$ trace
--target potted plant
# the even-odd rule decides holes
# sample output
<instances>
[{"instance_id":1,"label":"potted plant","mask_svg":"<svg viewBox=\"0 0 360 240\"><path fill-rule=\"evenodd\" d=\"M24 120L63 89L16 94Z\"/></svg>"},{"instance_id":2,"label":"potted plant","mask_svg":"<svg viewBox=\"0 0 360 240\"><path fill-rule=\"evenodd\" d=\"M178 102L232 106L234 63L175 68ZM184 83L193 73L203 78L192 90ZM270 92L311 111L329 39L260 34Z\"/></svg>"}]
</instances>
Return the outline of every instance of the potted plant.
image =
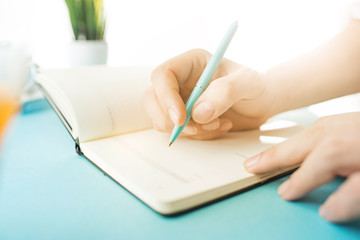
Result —
<instances>
[{"instance_id":1,"label":"potted plant","mask_svg":"<svg viewBox=\"0 0 360 240\"><path fill-rule=\"evenodd\" d=\"M106 20L103 8L103 0L65 0L68 8L71 23L74 36L74 41L70 44L69 51L70 63L74 66L79 66L101 64L106 64L107 60L107 52L108 46L104 39Z\"/></svg>"}]
</instances>

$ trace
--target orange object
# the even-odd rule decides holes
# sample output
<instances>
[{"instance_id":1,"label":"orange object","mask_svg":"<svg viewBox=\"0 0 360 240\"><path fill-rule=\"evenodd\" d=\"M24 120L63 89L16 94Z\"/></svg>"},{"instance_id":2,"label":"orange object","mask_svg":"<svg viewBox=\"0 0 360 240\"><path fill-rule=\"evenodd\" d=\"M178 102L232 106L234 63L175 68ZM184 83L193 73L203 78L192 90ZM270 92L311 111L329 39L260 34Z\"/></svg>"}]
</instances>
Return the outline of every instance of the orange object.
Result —
<instances>
[{"instance_id":1,"label":"orange object","mask_svg":"<svg viewBox=\"0 0 360 240\"><path fill-rule=\"evenodd\" d=\"M13 115L17 112L18 108L16 102L16 100L9 95L0 90L0 134L1 136L7 123Z\"/></svg>"}]
</instances>

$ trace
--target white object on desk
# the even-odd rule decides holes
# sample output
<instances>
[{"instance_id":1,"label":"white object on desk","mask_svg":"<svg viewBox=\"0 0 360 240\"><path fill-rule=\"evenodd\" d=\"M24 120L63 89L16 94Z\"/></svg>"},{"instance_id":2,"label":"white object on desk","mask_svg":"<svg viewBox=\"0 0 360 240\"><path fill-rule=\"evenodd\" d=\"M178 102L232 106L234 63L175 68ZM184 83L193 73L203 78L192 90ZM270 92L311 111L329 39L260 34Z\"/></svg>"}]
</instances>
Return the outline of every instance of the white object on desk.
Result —
<instances>
[{"instance_id":1,"label":"white object on desk","mask_svg":"<svg viewBox=\"0 0 360 240\"><path fill-rule=\"evenodd\" d=\"M358 94L354 94L334 99L310 106L309 109L310 111L319 117L323 117L332 115L337 114L345 113L354 112L360 111L360 93L356 93Z\"/></svg>"},{"instance_id":2,"label":"white object on desk","mask_svg":"<svg viewBox=\"0 0 360 240\"><path fill-rule=\"evenodd\" d=\"M107 64L108 45L105 41L89 40L77 40L72 42L69 46L69 60L71 66L83 66L92 65Z\"/></svg>"},{"instance_id":3,"label":"white object on desk","mask_svg":"<svg viewBox=\"0 0 360 240\"><path fill-rule=\"evenodd\" d=\"M23 88L27 83L29 79L30 72L31 56L29 53L25 44L15 43L14 42L0 41L0 85L15 96L19 95Z\"/></svg>"}]
</instances>

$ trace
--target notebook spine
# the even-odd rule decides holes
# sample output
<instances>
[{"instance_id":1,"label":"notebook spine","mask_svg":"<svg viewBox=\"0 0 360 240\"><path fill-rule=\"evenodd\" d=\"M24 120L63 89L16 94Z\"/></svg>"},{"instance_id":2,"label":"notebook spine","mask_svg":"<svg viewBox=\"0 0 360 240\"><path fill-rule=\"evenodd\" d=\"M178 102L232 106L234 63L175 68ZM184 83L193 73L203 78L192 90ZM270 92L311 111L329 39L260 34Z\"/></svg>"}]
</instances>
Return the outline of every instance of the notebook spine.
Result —
<instances>
[{"instance_id":1,"label":"notebook spine","mask_svg":"<svg viewBox=\"0 0 360 240\"><path fill-rule=\"evenodd\" d=\"M78 155L83 156L83 152L81 150L79 142L79 138L76 138L75 141L75 149Z\"/></svg>"}]
</instances>

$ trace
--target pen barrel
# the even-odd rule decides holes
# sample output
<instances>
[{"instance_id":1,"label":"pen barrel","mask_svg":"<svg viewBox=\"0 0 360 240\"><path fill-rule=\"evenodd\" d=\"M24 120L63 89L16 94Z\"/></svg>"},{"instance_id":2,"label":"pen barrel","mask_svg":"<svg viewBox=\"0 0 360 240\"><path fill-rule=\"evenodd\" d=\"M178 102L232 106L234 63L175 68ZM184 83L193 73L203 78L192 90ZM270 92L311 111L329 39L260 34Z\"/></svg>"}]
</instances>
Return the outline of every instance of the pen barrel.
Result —
<instances>
[{"instance_id":1,"label":"pen barrel","mask_svg":"<svg viewBox=\"0 0 360 240\"><path fill-rule=\"evenodd\" d=\"M228 29L221 42L213 55L210 59L205 68L197 83L197 85L203 87L201 88L206 89L210 83L211 79L215 73L233 37L236 31L238 26L237 22L234 22Z\"/></svg>"},{"instance_id":2,"label":"pen barrel","mask_svg":"<svg viewBox=\"0 0 360 240\"><path fill-rule=\"evenodd\" d=\"M192 109L195 103L200 96L205 90L208 86L218 66L221 61L224 54L228 46L234 35L237 28L237 22L234 22L228 29L219 46L212 57L211 57L199 79L195 87L186 103L187 114L185 123L181 126L175 126L172 132L170 139L170 145L175 141L191 118Z\"/></svg>"},{"instance_id":3,"label":"pen barrel","mask_svg":"<svg viewBox=\"0 0 360 240\"><path fill-rule=\"evenodd\" d=\"M201 87L197 86L196 86L192 92L185 105L187 110L186 120L184 124L181 126L175 126L173 130L170 138L170 142L174 142L180 134L187 124L191 118L191 113L193 106L197 100L198 98L204 91Z\"/></svg>"},{"instance_id":4,"label":"pen barrel","mask_svg":"<svg viewBox=\"0 0 360 240\"><path fill-rule=\"evenodd\" d=\"M201 86L200 88L197 84L193 90L185 105L187 112L186 121L184 125L186 125L189 120L190 120L191 116L192 109L195 103L200 96L204 91L204 90Z\"/></svg>"}]
</instances>

